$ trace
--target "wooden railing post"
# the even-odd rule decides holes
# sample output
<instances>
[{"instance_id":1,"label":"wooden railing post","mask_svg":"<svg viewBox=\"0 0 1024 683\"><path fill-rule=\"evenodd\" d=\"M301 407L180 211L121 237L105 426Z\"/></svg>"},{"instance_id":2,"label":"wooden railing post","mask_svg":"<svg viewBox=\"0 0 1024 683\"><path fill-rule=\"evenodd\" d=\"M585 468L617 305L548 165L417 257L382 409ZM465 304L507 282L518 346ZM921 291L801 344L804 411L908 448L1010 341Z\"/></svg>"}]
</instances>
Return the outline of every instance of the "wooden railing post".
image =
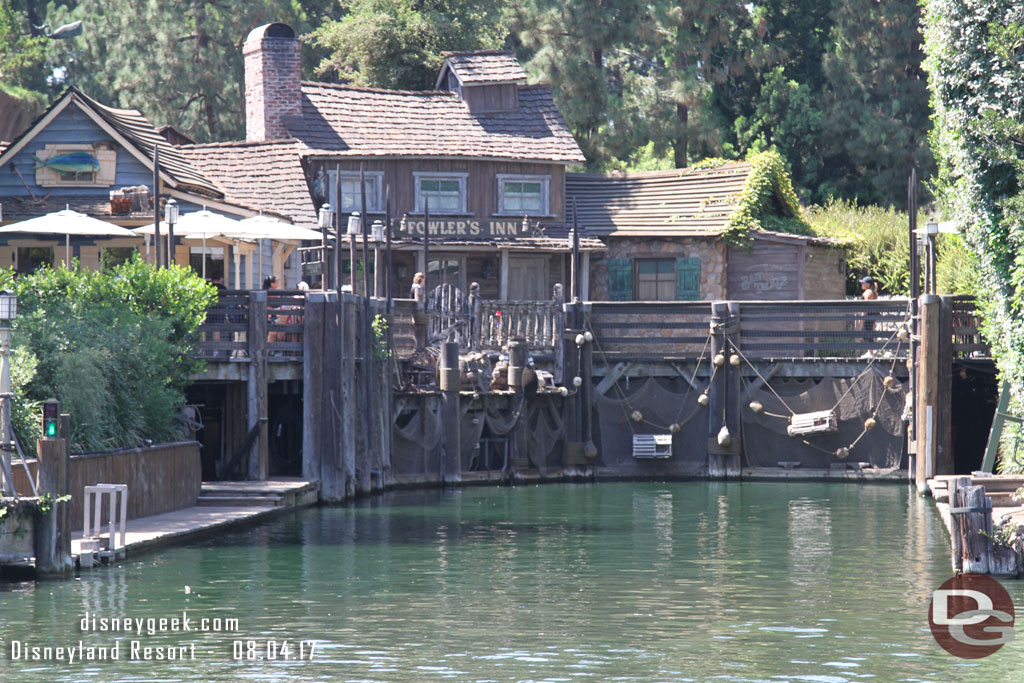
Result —
<instances>
[{"instance_id":1,"label":"wooden railing post","mask_svg":"<svg viewBox=\"0 0 1024 683\"><path fill-rule=\"evenodd\" d=\"M310 292L306 297L303 324L303 422L302 475L306 479L321 480L321 462L320 451L323 441L320 437L321 425L325 423L332 423L329 415L322 412L324 382L324 321L326 298L324 292Z\"/></svg>"},{"instance_id":2,"label":"wooden railing post","mask_svg":"<svg viewBox=\"0 0 1024 683\"><path fill-rule=\"evenodd\" d=\"M254 290L249 292L248 318L248 342L249 366L247 392L247 405L248 427L251 431L259 423L259 435L249 454L247 473L249 479L264 480L268 478L269 451L268 434L267 373L267 292L263 290Z\"/></svg>"},{"instance_id":3,"label":"wooden railing post","mask_svg":"<svg viewBox=\"0 0 1024 683\"><path fill-rule=\"evenodd\" d=\"M936 385L936 398L937 418L936 427L935 474L940 475L953 474L955 470L954 464L951 433L952 415L952 370L953 348L953 297L948 295L939 296L938 345L938 355Z\"/></svg>"},{"instance_id":4,"label":"wooden railing post","mask_svg":"<svg viewBox=\"0 0 1024 683\"><path fill-rule=\"evenodd\" d=\"M565 380L565 348L561 338L562 331L565 327L565 320L563 307L564 301L564 289L561 283L554 285L553 298L553 308L550 325L550 343L554 350L554 381L556 385L562 385Z\"/></svg>"},{"instance_id":5,"label":"wooden railing post","mask_svg":"<svg viewBox=\"0 0 1024 683\"><path fill-rule=\"evenodd\" d=\"M708 390L708 476L723 478L739 474L740 439L737 407L731 407L730 403L738 404L739 394L738 369L730 364L731 351L727 338L739 333L737 321L732 319L729 302L717 301L711 304L711 357L713 365L713 379Z\"/></svg>"}]
</instances>

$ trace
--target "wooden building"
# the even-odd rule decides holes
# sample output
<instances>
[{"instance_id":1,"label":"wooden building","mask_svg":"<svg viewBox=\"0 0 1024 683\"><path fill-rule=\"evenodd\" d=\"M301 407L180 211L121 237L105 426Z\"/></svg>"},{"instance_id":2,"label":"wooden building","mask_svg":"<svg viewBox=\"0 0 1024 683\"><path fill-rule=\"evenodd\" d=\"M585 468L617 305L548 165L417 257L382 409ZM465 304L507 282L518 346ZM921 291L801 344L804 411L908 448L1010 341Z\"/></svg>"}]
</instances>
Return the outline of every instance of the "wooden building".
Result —
<instances>
[{"instance_id":1,"label":"wooden building","mask_svg":"<svg viewBox=\"0 0 1024 683\"><path fill-rule=\"evenodd\" d=\"M300 44L290 26L271 24L252 30L245 43L247 142L181 147L187 159L241 201L289 213L298 224L326 202L340 210L343 238L349 215L361 209L360 167L364 170L367 220L383 220L388 199L395 222L392 292L407 297L415 271L428 271L428 287L448 283L465 293L474 281L485 299L518 300L550 300L553 284L568 282L570 248L565 209L565 167L585 160L555 105L548 86L528 85L522 68L510 52L448 53L433 91L394 91L300 81ZM582 239L583 259L605 247L598 239ZM291 183L287 202L269 197L286 179ZM430 231L430 264L423 263L423 232ZM349 280L348 250L343 248L343 284ZM300 179L307 191L290 194Z\"/></svg>"},{"instance_id":2,"label":"wooden building","mask_svg":"<svg viewBox=\"0 0 1024 683\"><path fill-rule=\"evenodd\" d=\"M579 212L578 220L589 236L596 236L607 244L607 253L593 263L590 292L592 300L782 300L844 298L845 294L845 256L835 241L804 235L753 229L743 244L730 244L724 237L742 204L755 167L750 162L732 162L712 168L612 174L568 174L566 182L569 202L575 201ZM770 203L769 218L792 218L792 212L785 211L786 200L781 192Z\"/></svg>"},{"instance_id":3,"label":"wooden building","mask_svg":"<svg viewBox=\"0 0 1024 683\"><path fill-rule=\"evenodd\" d=\"M153 224L156 209L153 171L154 151L159 150L160 199L175 198L183 214L205 208L236 219L256 215L264 208L229 195L225 189L210 179L136 110L114 109L98 102L71 86L37 119L9 144L0 145L0 224L7 225L67 208L129 229ZM264 264L254 267L259 248L253 243L212 243L206 247L177 239L174 246L174 261L180 265L191 264L199 270L203 259L207 259L208 275L223 274L230 287L259 287L254 272L270 272L275 264L283 274L286 267L272 262L270 246ZM18 272L28 272L43 264L58 266L65 260L64 239L58 236L0 233L0 267L13 266ZM124 260L136 247L148 252L152 261L156 250L143 248L143 239L71 237L72 257L88 268L98 268L105 249L107 260ZM268 206L266 210L286 220L303 216L301 211L276 212ZM237 256L244 275L238 279L227 265ZM293 257L291 282L297 282L298 258ZM75 170L63 162L83 161L85 170ZM184 137L165 129L178 142Z\"/></svg>"}]
</instances>

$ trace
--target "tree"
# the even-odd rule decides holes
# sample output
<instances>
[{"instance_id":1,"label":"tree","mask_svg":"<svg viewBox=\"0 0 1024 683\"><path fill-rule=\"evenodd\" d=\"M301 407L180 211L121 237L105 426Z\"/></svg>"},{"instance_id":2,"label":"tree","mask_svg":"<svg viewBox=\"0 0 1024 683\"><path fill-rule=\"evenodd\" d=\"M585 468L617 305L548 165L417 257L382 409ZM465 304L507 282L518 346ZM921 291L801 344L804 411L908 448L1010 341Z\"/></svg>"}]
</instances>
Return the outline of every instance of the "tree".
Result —
<instances>
[{"instance_id":1,"label":"tree","mask_svg":"<svg viewBox=\"0 0 1024 683\"><path fill-rule=\"evenodd\" d=\"M308 35L307 39L326 53L317 69L318 73L358 85L395 89L418 90L431 89L443 60L442 51L501 48L508 33L501 18L500 4L491 0L480 2L466 0L342 0L341 5L344 15L338 20L322 24Z\"/></svg>"},{"instance_id":2,"label":"tree","mask_svg":"<svg viewBox=\"0 0 1024 683\"><path fill-rule=\"evenodd\" d=\"M283 0L180 0L176 2L117 0L80 0L73 8L52 10L46 20L53 26L80 18L86 26L82 35L69 41L53 41L54 67L69 66L70 51L77 51L66 78L100 101L113 106L139 109L156 124L171 124L200 141L244 138L244 84L241 47L248 33L255 26L274 21L287 22L300 31L308 27L300 4Z\"/></svg>"},{"instance_id":3,"label":"tree","mask_svg":"<svg viewBox=\"0 0 1024 683\"><path fill-rule=\"evenodd\" d=\"M1024 93L1019 86L1024 72L1024 7L1013 0L980 0L970 4L949 0L929 0L925 4L925 46L936 125L931 138L940 165L937 185L940 199L977 256L981 270L978 299L984 314L983 332L990 343L1002 378L1011 384L1011 411L1019 415L1024 409L1024 240ZM1006 451L1001 466L1005 470L1020 471L1024 466L1012 451Z\"/></svg>"},{"instance_id":4,"label":"tree","mask_svg":"<svg viewBox=\"0 0 1024 683\"><path fill-rule=\"evenodd\" d=\"M825 119L822 142L824 164L819 175L818 196L827 193L866 202L900 206L906 201L906 180L912 168L916 167L921 177L930 177L935 164L926 139L931 126L926 75L922 67L923 54L920 30L920 11L917 0L846 0L833 7L832 45L824 60L824 74L827 80Z\"/></svg>"}]
</instances>

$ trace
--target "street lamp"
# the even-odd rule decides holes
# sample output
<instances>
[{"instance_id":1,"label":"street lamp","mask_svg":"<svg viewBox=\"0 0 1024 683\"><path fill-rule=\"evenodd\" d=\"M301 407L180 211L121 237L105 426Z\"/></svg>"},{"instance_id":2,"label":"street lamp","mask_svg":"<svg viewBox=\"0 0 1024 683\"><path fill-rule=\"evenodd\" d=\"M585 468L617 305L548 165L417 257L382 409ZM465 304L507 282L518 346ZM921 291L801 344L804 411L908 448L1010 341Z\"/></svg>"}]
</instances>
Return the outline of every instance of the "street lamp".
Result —
<instances>
[{"instance_id":1,"label":"street lamp","mask_svg":"<svg viewBox=\"0 0 1024 683\"><path fill-rule=\"evenodd\" d=\"M321 279L323 290L326 291L330 289L329 262L327 247L327 236L334 225L335 213L329 203L325 203L320 207L318 218L318 224L322 233L320 268Z\"/></svg>"},{"instance_id":2,"label":"street lamp","mask_svg":"<svg viewBox=\"0 0 1024 683\"><path fill-rule=\"evenodd\" d=\"M17 296L3 289L0 293L0 401L2 401L3 441L0 447L3 453L3 461L4 473L10 473L10 454L13 448L13 442L11 424L11 403L12 399L10 375L10 363L9 356L10 348L11 326L17 314ZM14 491L8 489L14 485L4 476L4 490L7 495L14 495Z\"/></svg>"},{"instance_id":3,"label":"street lamp","mask_svg":"<svg viewBox=\"0 0 1024 683\"><path fill-rule=\"evenodd\" d=\"M173 245L174 227L178 221L179 213L179 207L175 199L171 198L166 202L165 206L164 217L168 227L166 260L168 265L174 262L173 257ZM205 252L203 258L203 277L205 281Z\"/></svg>"},{"instance_id":4,"label":"street lamp","mask_svg":"<svg viewBox=\"0 0 1024 683\"><path fill-rule=\"evenodd\" d=\"M939 231L938 223L931 216L925 226L924 237L926 241L926 247L925 251L926 257L926 289L927 293L932 294L936 293L937 286L936 269L936 236Z\"/></svg>"},{"instance_id":5,"label":"street lamp","mask_svg":"<svg viewBox=\"0 0 1024 683\"><path fill-rule=\"evenodd\" d=\"M349 238L350 272L350 281L351 291L354 295L357 291L356 280L356 253L355 244L356 236L362 233L361 223L361 216L359 212L354 212L349 217L347 225L347 234Z\"/></svg>"}]
</instances>

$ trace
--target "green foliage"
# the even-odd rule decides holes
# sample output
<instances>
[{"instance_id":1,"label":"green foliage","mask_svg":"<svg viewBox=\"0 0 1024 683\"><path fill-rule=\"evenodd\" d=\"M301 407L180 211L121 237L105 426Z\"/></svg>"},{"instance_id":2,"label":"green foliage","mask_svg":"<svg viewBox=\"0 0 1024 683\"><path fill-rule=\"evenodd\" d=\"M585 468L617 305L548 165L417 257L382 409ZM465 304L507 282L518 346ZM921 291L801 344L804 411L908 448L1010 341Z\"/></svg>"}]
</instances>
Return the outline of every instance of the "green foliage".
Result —
<instances>
[{"instance_id":1,"label":"green foliage","mask_svg":"<svg viewBox=\"0 0 1024 683\"><path fill-rule=\"evenodd\" d=\"M21 99L33 99L39 95L31 90L34 80L32 72L41 68L44 61L47 41L45 37L31 35L26 21L15 12L11 0L0 0L0 89Z\"/></svg>"},{"instance_id":2,"label":"green foliage","mask_svg":"<svg viewBox=\"0 0 1024 683\"><path fill-rule=\"evenodd\" d=\"M962 231L980 266L978 297L984 317L983 333L989 341L1001 375L1011 386L1011 413L1024 413L1024 256L1021 248L1024 243L1024 92L1020 87L1024 6L1012 0L980 0L971 4L947 0L928 0L924 5L925 44L936 125L931 139L941 164L937 185L943 206ZM1017 437L1017 429L1008 429L1003 446Z\"/></svg>"},{"instance_id":3,"label":"green foliage","mask_svg":"<svg viewBox=\"0 0 1024 683\"><path fill-rule=\"evenodd\" d=\"M192 373L201 369L203 363L190 355L207 308L216 298L216 290L186 268L174 267L157 271L137 258L106 272L40 269L35 274L14 279L10 270L0 274L3 286L12 287L19 296L19 315L13 335L15 347L13 380L16 396L13 424L23 443L30 443L38 429L38 414L32 415L32 403L55 397L62 401L62 409L72 415L72 444L76 450L96 450L136 444L144 438L160 441L176 438L179 430L174 422Z\"/></svg>"},{"instance_id":4,"label":"green foliage","mask_svg":"<svg viewBox=\"0 0 1024 683\"><path fill-rule=\"evenodd\" d=\"M391 357L388 348L388 336L389 322L386 316L377 314L374 317L371 325L374 337L373 354L374 358L378 360L385 360Z\"/></svg>"},{"instance_id":5,"label":"green foliage","mask_svg":"<svg viewBox=\"0 0 1024 683\"><path fill-rule=\"evenodd\" d=\"M752 171L740 196L738 209L734 212L723 235L725 241L735 244L745 243L753 230L765 230L798 234L810 233L810 227L803 218L801 209L783 160L777 152L771 150L748 157Z\"/></svg>"},{"instance_id":6,"label":"green foliage","mask_svg":"<svg viewBox=\"0 0 1024 683\"><path fill-rule=\"evenodd\" d=\"M869 275L877 279L881 293L897 296L909 296L910 292L908 215L892 207L862 206L847 200L833 200L822 206L812 206L804 213L815 234L837 240L845 246L847 257L847 294L860 295L859 278ZM938 256L937 269L937 284L939 294L973 295L978 274L976 262L958 235L940 234L937 238ZM929 218L921 212L916 220L923 227Z\"/></svg>"},{"instance_id":7,"label":"green foliage","mask_svg":"<svg viewBox=\"0 0 1024 683\"><path fill-rule=\"evenodd\" d=\"M508 33L501 19L501 4L493 1L475 2L463 0L342 0L343 17L323 24L309 34L308 39L327 53L316 71L359 85L396 89L419 90L432 89L443 59L442 51L501 48Z\"/></svg>"}]
</instances>

